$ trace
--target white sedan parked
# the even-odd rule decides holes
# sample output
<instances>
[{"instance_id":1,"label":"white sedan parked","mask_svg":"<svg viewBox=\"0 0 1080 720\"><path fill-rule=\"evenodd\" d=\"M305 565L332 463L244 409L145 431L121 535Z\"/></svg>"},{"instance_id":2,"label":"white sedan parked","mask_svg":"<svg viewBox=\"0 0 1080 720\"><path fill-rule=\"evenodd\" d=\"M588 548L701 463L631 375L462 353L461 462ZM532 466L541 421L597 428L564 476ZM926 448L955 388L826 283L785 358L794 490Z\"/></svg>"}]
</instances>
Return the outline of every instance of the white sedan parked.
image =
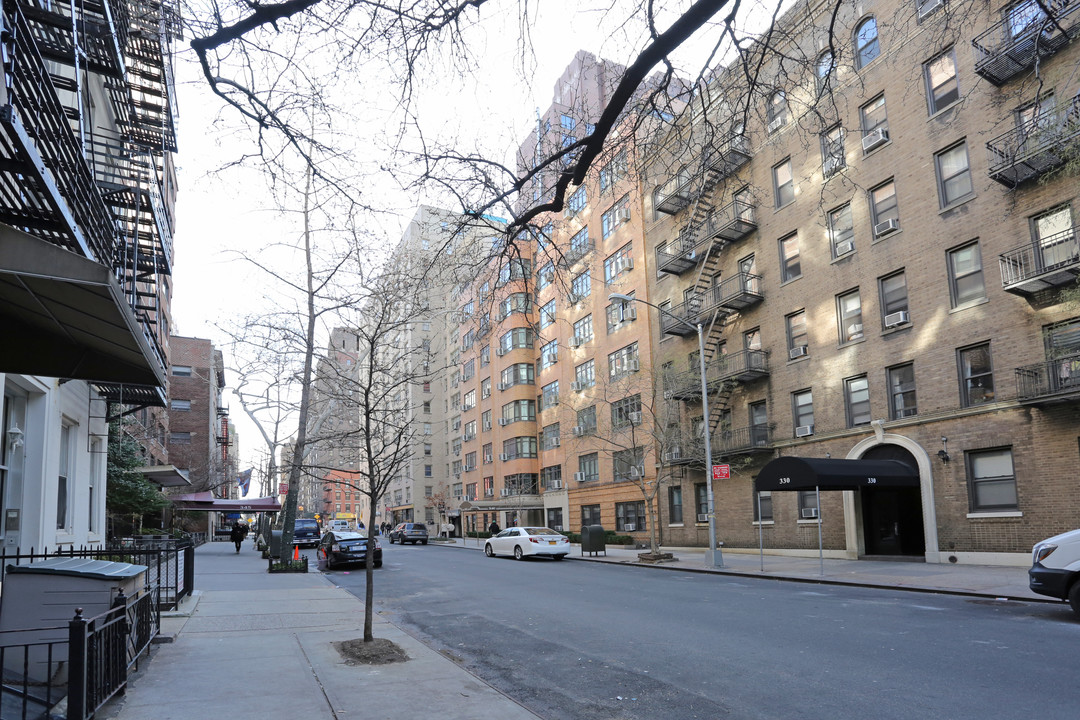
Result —
<instances>
[{"instance_id":1,"label":"white sedan parked","mask_svg":"<svg viewBox=\"0 0 1080 720\"><path fill-rule=\"evenodd\" d=\"M521 560L526 556L545 556L560 560L570 552L570 545L567 537L546 527L511 527L488 539L485 545L485 554L489 557L500 555L512 555L516 560Z\"/></svg>"}]
</instances>

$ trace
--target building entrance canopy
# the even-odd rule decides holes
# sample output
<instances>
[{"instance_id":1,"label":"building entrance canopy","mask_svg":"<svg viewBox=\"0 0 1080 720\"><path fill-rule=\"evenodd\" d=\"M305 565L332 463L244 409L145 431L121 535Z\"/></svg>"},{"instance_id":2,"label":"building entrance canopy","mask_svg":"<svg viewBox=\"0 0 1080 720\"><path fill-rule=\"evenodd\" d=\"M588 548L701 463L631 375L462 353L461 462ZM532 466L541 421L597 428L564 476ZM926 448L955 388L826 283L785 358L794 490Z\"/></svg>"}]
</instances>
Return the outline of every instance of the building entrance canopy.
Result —
<instances>
[{"instance_id":1,"label":"building entrance canopy","mask_svg":"<svg viewBox=\"0 0 1080 720\"><path fill-rule=\"evenodd\" d=\"M755 481L755 491L803 491L856 490L869 487L920 487L917 469L897 460L842 459L781 457L771 461L762 468Z\"/></svg>"},{"instance_id":2,"label":"building entrance canopy","mask_svg":"<svg viewBox=\"0 0 1080 720\"><path fill-rule=\"evenodd\" d=\"M282 508L281 504L273 497L268 497L249 499L224 499L214 497L210 491L176 496L171 499L176 509L200 511L229 512L237 513L244 512L279 512Z\"/></svg>"}]
</instances>

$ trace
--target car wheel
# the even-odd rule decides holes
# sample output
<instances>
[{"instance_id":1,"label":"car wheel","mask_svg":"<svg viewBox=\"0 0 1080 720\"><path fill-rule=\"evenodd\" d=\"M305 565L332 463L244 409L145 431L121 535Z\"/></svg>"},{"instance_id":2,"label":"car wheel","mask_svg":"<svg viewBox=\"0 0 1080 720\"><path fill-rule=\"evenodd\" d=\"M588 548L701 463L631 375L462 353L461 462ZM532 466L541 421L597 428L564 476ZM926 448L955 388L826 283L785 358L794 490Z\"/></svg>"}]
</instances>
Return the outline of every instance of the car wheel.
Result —
<instances>
[{"instance_id":1,"label":"car wheel","mask_svg":"<svg viewBox=\"0 0 1080 720\"><path fill-rule=\"evenodd\" d=\"M523 560L523 554L522 550L520 546L515 546L514 551L514 558L517 560Z\"/></svg>"},{"instance_id":2,"label":"car wheel","mask_svg":"<svg viewBox=\"0 0 1080 720\"><path fill-rule=\"evenodd\" d=\"M426 540L422 540L421 543L423 545L427 545L428 543L429 542L425 539Z\"/></svg>"},{"instance_id":3,"label":"car wheel","mask_svg":"<svg viewBox=\"0 0 1080 720\"><path fill-rule=\"evenodd\" d=\"M1069 592L1068 599L1070 606L1075 615L1080 619L1080 580L1074 583Z\"/></svg>"},{"instance_id":4,"label":"car wheel","mask_svg":"<svg viewBox=\"0 0 1080 720\"><path fill-rule=\"evenodd\" d=\"M373 567L376 568L381 568L382 566L382 562L381 560L373 562Z\"/></svg>"},{"instance_id":5,"label":"car wheel","mask_svg":"<svg viewBox=\"0 0 1080 720\"><path fill-rule=\"evenodd\" d=\"M484 552L487 557L494 557L494 553L492 548L490 544L485 544Z\"/></svg>"},{"instance_id":6,"label":"car wheel","mask_svg":"<svg viewBox=\"0 0 1080 720\"><path fill-rule=\"evenodd\" d=\"M557 554L559 555L554 555L554 560L560 561L564 559L566 555L562 554Z\"/></svg>"},{"instance_id":7,"label":"car wheel","mask_svg":"<svg viewBox=\"0 0 1080 720\"><path fill-rule=\"evenodd\" d=\"M390 544L394 544L395 541L393 536L389 536L389 538L388 539Z\"/></svg>"}]
</instances>

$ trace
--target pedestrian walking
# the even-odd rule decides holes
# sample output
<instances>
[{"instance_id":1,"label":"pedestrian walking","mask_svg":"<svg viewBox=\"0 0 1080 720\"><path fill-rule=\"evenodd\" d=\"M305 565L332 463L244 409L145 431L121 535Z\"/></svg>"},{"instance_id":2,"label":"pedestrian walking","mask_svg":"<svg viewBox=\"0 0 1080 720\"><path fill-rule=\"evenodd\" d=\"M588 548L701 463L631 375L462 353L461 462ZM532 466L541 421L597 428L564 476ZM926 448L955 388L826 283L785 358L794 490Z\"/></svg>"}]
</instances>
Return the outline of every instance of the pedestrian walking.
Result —
<instances>
[{"instance_id":1,"label":"pedestrian walking","mask_svg":"<svg viewBox=\"0 0 1080 720\"><path fill-rule=\"evenodd\" d=\"M234 544L236 549L236 553L240 553L241 545L247 533L247 528L242 525L239 520L235 520L230 532L230 538Z\"/></svg>"}]
</instances>

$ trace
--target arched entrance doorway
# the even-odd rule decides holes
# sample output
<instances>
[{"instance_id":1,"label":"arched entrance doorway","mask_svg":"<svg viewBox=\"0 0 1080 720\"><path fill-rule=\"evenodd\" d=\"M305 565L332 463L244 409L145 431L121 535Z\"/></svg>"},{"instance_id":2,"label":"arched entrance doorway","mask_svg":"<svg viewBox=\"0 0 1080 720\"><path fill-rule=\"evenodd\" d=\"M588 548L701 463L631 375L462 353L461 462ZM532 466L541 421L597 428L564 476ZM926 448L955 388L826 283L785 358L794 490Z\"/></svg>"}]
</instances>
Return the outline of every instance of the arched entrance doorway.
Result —
<instances>
[{"instance_id":1,"label":"arched entrance doorway","mask_svg":"<svg viewBox=\"0 0 1080 720\"><path fill-rule=\"evenodd\" d=\"M859 490L864 552L868 556L925 556L925 541L921 492L919 487L864 487ZM899 445L886 443L872 447L862 455L862 459L885 460L895 460L905 463L917 472L918 464L912 453Z\"/></svg>"}]
</instances>

